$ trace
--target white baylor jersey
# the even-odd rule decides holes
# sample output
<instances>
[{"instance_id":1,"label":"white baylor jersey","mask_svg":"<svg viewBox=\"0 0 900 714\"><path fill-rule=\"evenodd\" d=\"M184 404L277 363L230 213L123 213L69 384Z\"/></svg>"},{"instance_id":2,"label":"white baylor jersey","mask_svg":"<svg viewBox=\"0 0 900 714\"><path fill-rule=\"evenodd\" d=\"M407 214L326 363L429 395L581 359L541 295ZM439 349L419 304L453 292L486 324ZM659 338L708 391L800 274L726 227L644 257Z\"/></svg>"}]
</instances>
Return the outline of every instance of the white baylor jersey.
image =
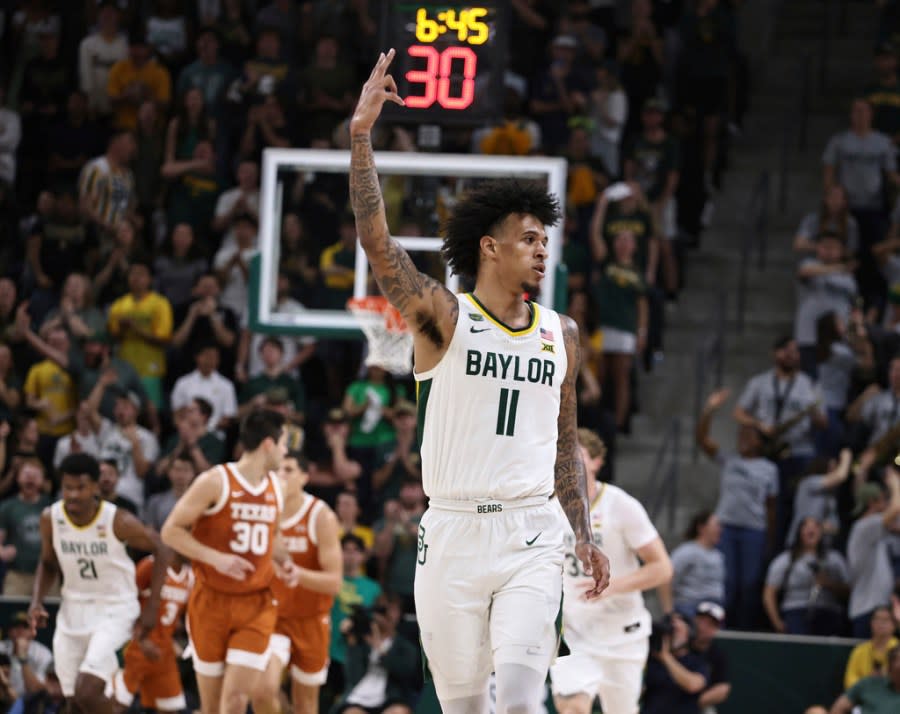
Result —
<instances>
[{"instance_id":1,"label":"white baylor jersey","mask_svg":"<svg viewBox=\"0 0 900 714\"><path fill-rule=\"evenodd\" d=\"M457 324L446 353L433 369L416 375L424 491L429 497L448 500L508 500L553 495L557 441L557 422L560 406L560 387L566 375L567 359L559 314L532 302L532 322L521 330L511 330L488 312L471 293L458 295L460 310Z\"/></svg>"},{"instance_id":2,"label":"white baylor jersey","mask_svg":"<svg viewBox=\"0 0 900 714\"><path fill-rule=\"evenodd\" d=\"M59 500L51 506L52 540L63 579L62 596L64 601L100 601L107 603L137 602L138 593L135 578L135 565L126 552L126 546L115 536L113 524L117 507L110 502L101 501L95 519L89 524L82 527L73 524L65 511L63 501Z\"/></svg>"},{"instance_id":3,"label":"white baylor jersey","mask_svg":"<svg viewBox=\"0 0 900 714\"><path fill-rule=\"evenodd\" d=\"M581 563L574 553L575 534L570 529L565 537L566 549L564 570L563 637L573 654L603 653L612 645L647 637L650 633L651 615L647 610L640 592L633 592L590 601L583 597L585 589L593 585L593 577L584 575ZM635 551L657 539L658 533L641 503L618 487L605 483L599 485L599 491L591 505L590 516L595 541L608 557L613 578L621 578L641 567Z\"/></svg>"}]
</instances>

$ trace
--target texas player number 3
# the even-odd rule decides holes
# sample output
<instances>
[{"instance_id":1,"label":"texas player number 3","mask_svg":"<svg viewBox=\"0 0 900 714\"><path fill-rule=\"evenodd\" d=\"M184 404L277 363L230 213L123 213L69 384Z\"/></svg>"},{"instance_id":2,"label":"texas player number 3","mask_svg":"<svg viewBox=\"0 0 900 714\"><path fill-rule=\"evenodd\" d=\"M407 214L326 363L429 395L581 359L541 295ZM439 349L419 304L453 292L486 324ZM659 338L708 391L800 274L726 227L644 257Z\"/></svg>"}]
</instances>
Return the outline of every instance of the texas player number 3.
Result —
<instances>
[{"instance_id":1,"label":"texas player number 3","mask_svg":"<svg viewBox=\"0 0 900 714\"><path fill-rule=\"evenodd\" d=\"M233 524L234 539L230 541L229 546L233 552L238 554L250 552L256 555L263 555L268 551L269 541L269 525L264 523L249 523L240 521Z\"/></svg>"}]
</instances>

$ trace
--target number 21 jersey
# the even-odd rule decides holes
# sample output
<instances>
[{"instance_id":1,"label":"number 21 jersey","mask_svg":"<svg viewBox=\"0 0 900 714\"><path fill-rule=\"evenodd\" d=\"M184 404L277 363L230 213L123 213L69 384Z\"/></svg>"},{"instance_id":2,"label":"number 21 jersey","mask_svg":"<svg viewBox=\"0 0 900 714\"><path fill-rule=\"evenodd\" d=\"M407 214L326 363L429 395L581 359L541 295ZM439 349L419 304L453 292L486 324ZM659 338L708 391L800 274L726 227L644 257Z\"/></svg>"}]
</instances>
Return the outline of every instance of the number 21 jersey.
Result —
<instances>
[{"instance_id":1,"label":"number 21 jersey","mask_svg":"<svg viewBox=\"0 0 900 714\"><path fill-rule=\"evenodd\" d=\"M101 499L94 520L83 526L78 526L69 519L63 501L59 500L51 505L52 542L63 577L62 595L64 601L98 601L112 605L123 602L137 602L137 588L135 582L135 565L128 555L125 546L114 534L114 523L117 506Z\"/></svg>"},{"instance_id":2,"label":"number 21 jersey","mask_svg":"<svg viewBox=\"0 0 900 714\"><path fill-rule=\"evenodd\" d=\"M531 320L525 328L513 330L496 318L471 294L458 295L460 312L449 346L439 363L427 372L417 373L418 419L424 490L429 497L450 500L510 500L539 496L549 497L553 494L561 384L566 375L567 361L560 318L556 312L530 302Z\"/></svg>"},{"instance_id":3,"label":"number 21 jersey","mask_svg":"<svg viewBox=\"0 0 900 714\"><path fill-rule=\"evenodd\" d=\"M283 509L282 497L277 477L269 473L254 487L242 476L233 463L217 466L222 482L220 499L195 523L192 534L201 543L219 551L238 555L251 563L255 569L242 581L218 572L207 563L195 562L193 568L198 583L220 592L235 594L244 594L268 588L274 574L272 559L272 547Z\"/></svg>"}]
</instances>

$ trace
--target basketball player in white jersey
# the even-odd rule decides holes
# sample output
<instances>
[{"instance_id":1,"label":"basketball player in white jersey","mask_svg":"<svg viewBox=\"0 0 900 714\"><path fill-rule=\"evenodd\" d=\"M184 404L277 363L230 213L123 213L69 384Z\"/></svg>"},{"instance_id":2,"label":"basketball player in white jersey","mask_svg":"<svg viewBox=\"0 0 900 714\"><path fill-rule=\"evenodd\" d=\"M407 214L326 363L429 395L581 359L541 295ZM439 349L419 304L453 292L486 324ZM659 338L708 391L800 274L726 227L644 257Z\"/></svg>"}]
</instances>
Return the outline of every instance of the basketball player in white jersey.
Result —
<instances>
[{"instance_id":1,"label":"basketball player in white jersey","mask_svg":"<svg viewBox=\"0 0 900 714\"><path fill-rule=\"evenodd\" d=\"M60 465L62 498L44 510L40 519L41 553L29 614L34 628L46 626L48 616L42 602L58 575L62 578L61 602L53 640L54 663L63 693L69 704L69 711L85 714L113 714L113 702L105 696L118 667L116 652L131 638L142 640L154 627L157 620L161 587L164 581L171 553L160 541L159 536L127 511L99 498L99 463L88 454L78 453L67 456ZM139 605L134 563L126 552L126 546L154 554L154 564L149 598L142 613Z\"/></svg>"},{"instance_id":2,"label":"basketball player in white jersey","mask_svg":"<svg viewBox=\"0 0 900 714\"><path fill-rule=\"evenodd\" d=\"M575 382L581 360L576 323L522 296L538 294L548 256L546 227L559 219L559 203L540 186L509 180L485 184L458 202L445 227L442 254L455 273L476 281L472 294L456 295L417 269L406 252L389 235L370 135L385 100L404 104L387 69L395 53L382 54L363 88L350 124L351 144L350 195L359 237L382 292L400 312L413 331L424 488L431 502L419 525L415 601L424 652L444 714L487 712L489 675L496 671L498 712L536 713L543 707L544 681L557 644L556 620L560 604L565 523L552 496L557 497L576 536L575 553L595 583L584 595L598 598L609 581L609 562L594 542L588 512L585 471L577 445Z\"/></svg>"},{"instance_id":3,"label":"basketball player in white jersey","mask_svg":"<svg viewBox=\"0 0 900 714\"><path fill-rule=\"evenodd\" d=\"M604 714L637 714L649 644L651 616L644 604L642 591L654 588L670 581L673 571L665 546L641 503L618 487L597 480L605 455L605 446L597 435L586 429L579 429L579 441L588 476L591 522L595 539L609 556L613 578L600 599L589 601L583 595L592 588L592 580L584 575L573 549L574 534L566 535L567 551L564 573L563 636L571 654L558 659L551 668L554 703L559 714L590 714L595 696L599 696Z\"/></svg>"}]
</instances>

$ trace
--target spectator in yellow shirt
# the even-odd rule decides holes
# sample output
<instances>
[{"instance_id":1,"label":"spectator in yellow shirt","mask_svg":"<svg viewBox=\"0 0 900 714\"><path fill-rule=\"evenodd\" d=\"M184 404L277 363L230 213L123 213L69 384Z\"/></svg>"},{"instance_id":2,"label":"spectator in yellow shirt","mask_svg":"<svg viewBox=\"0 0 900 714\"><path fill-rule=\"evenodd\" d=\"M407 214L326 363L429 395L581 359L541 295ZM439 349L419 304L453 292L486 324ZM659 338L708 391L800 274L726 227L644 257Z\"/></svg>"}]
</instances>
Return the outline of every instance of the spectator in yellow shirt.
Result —
<instances>
[{"instance_id":1,"label":"spectator in yellow shirt","mask_svg":"<svg viewBox=\"0 0 900 714\"><path fill-rule=\"evenodd\" d=\"M39 456L45 465L52 464L52 458L57 440L61 437L72 432L75 427L75 413L77 405L75 385L70 375L55 362L48 358L33 365L28 372L23 390L27 406L35 411L38 430L40 435L37 451ZM70 347L70 339L64 327L56 326L47 331L46 340L54 349L64 354L68 354ZM17 314L17 322L30 320L27 310L27 303L23 303Z\"/></svg>"},{"instance_id":2,"label":"spectator in yellow shirt","mask_svg":"<svg viewBox=\"0 0 900 714\"><path fill-rule=\"evenodd\" d=\"M353 214L343 214L340 225L340 240L324 249L321 254L319 265L325 287L325 307L333 309L343 309L347 301L352 295L354 282L357 236Z\"/></svg>"},{"instance_id":3,"label":"spectator in yellow shirt","mask_svg":"<svg viewBox=\"0 0 900 714\"><path fill-rule=\"evenodd\" d=\"M882 605L874 610L871 617L872 638L854 648L849 658L844 677L844 690L848 690L863 678L875 675L886 675L888 654L893 648L900 644L895 636L896 626L890 607Z\"/></svg>"},{"instance_id":4,"label":"spectator in yellow shirt","mask_svg":"<svg viewBox=\"0 0 900 714\"><path fill-rule=\"evenodd\" d=\"M114 109L114 124L116 128L132 130L136 129L138 108L146 101L154 101L163 114L171 99L171 78L167 69L153 58L151 49L140 32L136 32L129 39L129 53L128 57L115 63L110 70L106 89Z\"/></svg>"},{"instance_id":5,"label":"spectator in yellow shirt","mask_svg":"<svg viewBox=\"0 0 900 714\"><path fill-rule=\"evenodd\" d=\"M162 406L162 379L166 372L166 348L171 340L173 328L172 309L168 299L151 290L152 272L149 263L143 260L135 260L129 268L128 277L129 292L114 302L109 310L108 325L110 334L118 343L118 356L133 366L141 378L149 397L158 409Z\"/></svg>"},{"instance_id":6,"label":"spectator in yellow shirt","mask_svg":"<svg viewBox=\"0 0 900 714\"><path fill-rule=\"evenodd\" d=\"M359 524L360 507L356 494L350 491L343 491L337 494L335 505L335 512L339 521L339 532L341 537L347 534L351 534L359 538L364 544L367 551L371 550L374 544L374 532L370 527Z\"/></svg>"}]
</instances>

